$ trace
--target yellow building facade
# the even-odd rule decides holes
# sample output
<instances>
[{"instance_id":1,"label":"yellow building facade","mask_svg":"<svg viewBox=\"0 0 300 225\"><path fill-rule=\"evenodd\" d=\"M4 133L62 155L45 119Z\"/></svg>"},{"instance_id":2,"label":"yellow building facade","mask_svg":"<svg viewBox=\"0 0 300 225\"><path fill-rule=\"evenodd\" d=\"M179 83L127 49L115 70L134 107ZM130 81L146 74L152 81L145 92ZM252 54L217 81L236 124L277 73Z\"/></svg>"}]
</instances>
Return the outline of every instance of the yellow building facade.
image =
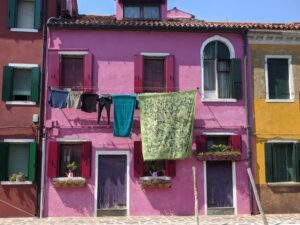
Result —
<instances>
[{"instance_id":1,"label":"yellow building facade","mask_svg":"<svg viewBox=\"0 0 300 225\"><path fill-rule=\"evenodd\" d=\"M256 181L260 196L263 208L266 213L300 213L300 147L299 149L300 138L300 32L292 31L250 31L248 36L250 46L253 82L253 136L254 144L253 165L255 169Z\"/></svg>"}]
</instances>

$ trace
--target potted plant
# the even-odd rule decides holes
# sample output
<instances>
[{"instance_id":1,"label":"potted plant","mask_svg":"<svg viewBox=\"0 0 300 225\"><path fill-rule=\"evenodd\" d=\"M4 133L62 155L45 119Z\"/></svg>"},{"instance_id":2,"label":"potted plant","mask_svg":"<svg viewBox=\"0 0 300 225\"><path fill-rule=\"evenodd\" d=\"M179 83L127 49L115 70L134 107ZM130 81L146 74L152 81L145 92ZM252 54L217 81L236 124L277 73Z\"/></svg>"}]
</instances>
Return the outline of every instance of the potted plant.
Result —
<instances>
[{"instance_id":1,"label":"potted plant","mask_svg":"<svg viewBox=\"0 0 300 225\"><path fill-rule=\"evenodd\" d=\"M20 172L19 173L15 173L13 174L9 177L9 181L16 182L22 182L26 181L26 175L24 173Z\"/></svg>"},{"instance_id":2,"label":"potted plant","mask_svg":"<svg viewBox=\"0 0 300 225\"><path fill-rule=\"evenodd\" d=\"M236 150L231 147L232 146L225 145L219 144L221 145L212 145L207 152L200 152L197 154L197 158L200 160L219 161L227 160L232 161L240 160L241 156L241 154L239 150Z\"/></svg>"},{"instance_id":3,"label":"potted plant","mask_svg":"<svg viewBox=\"0 0 300 225\"><path fill-rule=\"evenodd\" d=\"M67 177L74 177L74 173L73 173L77 168L79 166L77 166L75 161L71 162L73 163L70 163L66 166L68 170L68 172L66 172Z\"/></svg>"}]
</instances>

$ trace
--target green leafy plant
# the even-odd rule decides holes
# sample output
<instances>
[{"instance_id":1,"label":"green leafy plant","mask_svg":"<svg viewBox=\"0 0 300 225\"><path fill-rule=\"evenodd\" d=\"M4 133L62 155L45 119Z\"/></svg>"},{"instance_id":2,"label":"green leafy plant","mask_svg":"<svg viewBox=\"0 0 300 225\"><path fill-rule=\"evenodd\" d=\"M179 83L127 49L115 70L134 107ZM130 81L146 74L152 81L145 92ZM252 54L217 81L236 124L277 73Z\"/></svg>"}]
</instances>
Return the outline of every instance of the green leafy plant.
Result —
<instances>
[{"instance_id":1,"label":"green leafy plant","mask_svg":"<svg viewBox=\"0 0 300 225\"><path fill-rule=\"evenodd\" d=\"M232 147L227 145L220 144L218 145L212 145L209 150L212 152L228 152L233 151Z\"/></svg>"},{"instance_id":2,"label":"green leafy plant","mask_svg":"<svg viewBox=\"0 0 300 225\"><path fill-rule=\"evenodd\" d=\"M73 162L68 164L67 167L68 171L72 172L76 170L78 166L77 165L75 161L73 161Z\"/></svg>"},{"instance_id":3,"label":"green leafy plant","mask_svg":"<svg viewBox=\"0 0 300 225\"><path fill-rule=\"evenodd\" d=\"M19 173L15 173L13 174L9 177L9 181L25 181L26 179L26 175L24 173L20 172Z\"/></svg>"}]
</instances>

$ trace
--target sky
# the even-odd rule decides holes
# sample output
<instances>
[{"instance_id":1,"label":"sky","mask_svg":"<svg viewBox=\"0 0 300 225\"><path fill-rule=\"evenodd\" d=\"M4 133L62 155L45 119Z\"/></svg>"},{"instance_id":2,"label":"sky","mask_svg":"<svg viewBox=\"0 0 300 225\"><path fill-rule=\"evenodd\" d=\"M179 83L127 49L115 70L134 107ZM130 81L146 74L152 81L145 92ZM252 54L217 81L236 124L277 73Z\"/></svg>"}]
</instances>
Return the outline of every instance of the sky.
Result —
<instances>
[{"instance_id":1,"label":"sky","mask_svg":"<svg viewBox=\"0 0 300 225\"><path fill-rule=\"evenodd\" d=\"M168 9L175 7L195 15L197 19L209 21L255 22L272 22L276 23L281 22L300 22L300 0L168 0ZM78 0L79 9L79 13L83 14L106 15L115 15L115 0Z\"/></svg>"}]
</instances>

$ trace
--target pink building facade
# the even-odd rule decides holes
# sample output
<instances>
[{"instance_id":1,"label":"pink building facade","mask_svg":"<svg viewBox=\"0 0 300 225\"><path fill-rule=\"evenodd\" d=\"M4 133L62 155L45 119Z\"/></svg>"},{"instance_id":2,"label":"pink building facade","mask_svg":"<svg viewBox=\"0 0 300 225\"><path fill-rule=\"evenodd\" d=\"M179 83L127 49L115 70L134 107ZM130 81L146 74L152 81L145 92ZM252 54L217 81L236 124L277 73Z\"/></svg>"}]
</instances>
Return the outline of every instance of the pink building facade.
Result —
<instances>
[{"instance_id":1,"label":"pink building facade","mask_svg":"<svg viewBox=\"0 0 300 225\"><path fill-rule=\"evenodd\" d=\"M46 153L44 200L44 216L97 216L107 213L123 213L131 216L146 215L194 215L194 195L192 167L196 167L200 215L215 214L251 214L248 177L246 169L248 165L247 157L248 145L246 130L247 125L245 103L245 78L243 30L220 24L215 27L210 23L203 23L192 18L186 19L167 19L166 14L166 2L162 3L160 15L161 21L138 21L125 19L126 1L117 2L117 16L81 16L69 19L54 19L49 22L46 79L45 139ZM168 70L172 80L172 91L198 90L195 105L195 116L193 148L194 157L173 162L169 174L171 179L169 188L145 188L140 183L140 178L136 176L136 153L139 149L140 133L139 109L135 109L132 136L127 138L113 137L113 104L110 113L110 125L107 125L107 115L104 109L98 124L96 112L88 113L76 108L53 108L48 104L51 88L70 88L64 76L69 68L71 74L82 76L82 87L80 91L99 94L133 94L137 93L139 75L145 76L147 60L162 60L164 75ZM80 170L76 176L85 178L85 185L73 185L57 184L57 177L64 177L63 170L64 160L69 150L78 152ZM210 158L205 154L212 145L227 145L241 153L235 158L225 157L217 160ZM112 191L108 194L104 183L109 181L112 189L118 186L124 187L114 193L121 196L118 204L111 204L115 201ZM114 171L122 171L123 176L119 177L108 172L104 175L102 171ZM166 63L170 56L172 63Z\"/></svg>"}]
</instances>

